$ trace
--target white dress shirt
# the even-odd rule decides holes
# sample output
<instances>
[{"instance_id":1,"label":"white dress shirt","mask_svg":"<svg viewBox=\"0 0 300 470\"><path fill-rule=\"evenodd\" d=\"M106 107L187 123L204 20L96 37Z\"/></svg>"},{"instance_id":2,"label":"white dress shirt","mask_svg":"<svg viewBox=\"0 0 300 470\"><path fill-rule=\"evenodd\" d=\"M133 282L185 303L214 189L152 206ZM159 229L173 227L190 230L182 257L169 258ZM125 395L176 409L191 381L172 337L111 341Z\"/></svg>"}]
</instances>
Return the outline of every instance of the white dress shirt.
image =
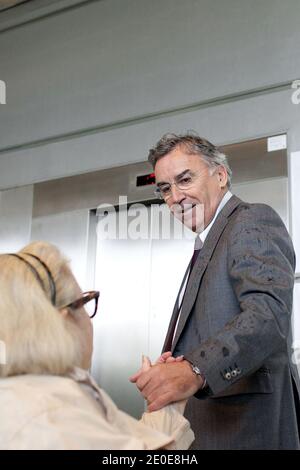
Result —
<instances>
[{"instance_id":1,"label":"white dress shirt","mask_svg":"<svg viewBox=\"0 0 300 470\"><path fill-rule=\"evenodd\" d=\"M229 191L227 191L225 195L223 197L218 207L212 220L208 226L198 235L201 240L203 243L204 245L204 242L209 232L217 217L219 213L232 196L232 193Z\"/></svg>"}]
</instances>

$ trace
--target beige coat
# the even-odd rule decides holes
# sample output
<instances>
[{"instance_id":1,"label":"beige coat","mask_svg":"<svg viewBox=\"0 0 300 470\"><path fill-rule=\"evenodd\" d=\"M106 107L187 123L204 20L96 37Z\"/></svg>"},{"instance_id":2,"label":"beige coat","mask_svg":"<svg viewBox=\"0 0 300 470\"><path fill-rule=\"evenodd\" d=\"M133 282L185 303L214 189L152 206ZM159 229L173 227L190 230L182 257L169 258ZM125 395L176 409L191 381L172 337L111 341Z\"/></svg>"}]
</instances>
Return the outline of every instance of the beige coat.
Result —
<instances>
[{"instance_id":1,"label":"beige coat","mask_svg":"<svg viewBox=\"0 0 300 470\"><path fill-rule=\"evenodd\" d=\"M0 449L87 449L92 450L103 449L107 450L122 449L187 449L190 445L194 438L188 422L178 410L181 405L170 405L157 412L151 413L144 413L141 420L136 420L118 409L106 393L100 389L87 373L81 369L77 369L68 377L64 377L45 375L24 375L0 379L0 406L1 410L0 431Z\"/></svg>"}]
</instances>

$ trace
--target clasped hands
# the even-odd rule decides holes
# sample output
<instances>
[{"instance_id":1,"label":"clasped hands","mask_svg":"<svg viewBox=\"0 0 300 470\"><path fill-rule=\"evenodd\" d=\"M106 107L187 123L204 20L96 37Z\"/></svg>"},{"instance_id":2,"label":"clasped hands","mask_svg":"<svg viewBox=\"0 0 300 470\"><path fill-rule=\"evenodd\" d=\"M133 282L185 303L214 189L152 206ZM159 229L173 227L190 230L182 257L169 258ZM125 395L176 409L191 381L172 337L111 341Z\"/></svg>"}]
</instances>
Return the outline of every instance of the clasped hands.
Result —
<instances>
[{"instance_id":1,"label":"clasped hands","mask_svg":"<svg viewBox=\"0 0 300 470\"><path fill-rule=\"evenodd\" d=\"M203 378L197 375L192 371L191 364L181 356L175 358L170 351L162 354L152 366L148 357L143 357L142 368L128 379L135 384L143 396L147 401L147 411L151 412L156 411L171 403L178 402L184 400L183 408L185 405L186 399L194 395L203 384Z\"/></svg>"}]
</instances>

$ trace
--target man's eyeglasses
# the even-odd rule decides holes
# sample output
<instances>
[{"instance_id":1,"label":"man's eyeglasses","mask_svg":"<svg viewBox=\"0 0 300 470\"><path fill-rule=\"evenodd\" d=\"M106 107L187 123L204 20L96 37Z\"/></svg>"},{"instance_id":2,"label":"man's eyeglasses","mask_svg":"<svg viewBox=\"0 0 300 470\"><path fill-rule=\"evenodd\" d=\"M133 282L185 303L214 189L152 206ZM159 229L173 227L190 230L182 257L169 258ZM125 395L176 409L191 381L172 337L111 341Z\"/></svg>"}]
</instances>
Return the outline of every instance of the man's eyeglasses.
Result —
<instances>
[{"instance_id":1,"label":"man's eyeglasses","mask_svg":"<svg viewBox=\"0 0 300 470\"><path fill-rule=\"evenodd\" d=\"M99 291L86 291L88 292L83 292L80 298L61 308L68 308L76 310L85 306L85 310L86 310L90 318L92 318L96 315L98 306L98 301L100 293Z\"/></svg>"},{"instance_id":2,"label":"man's eyeglasses","mask_svg":"<svg viewBox=\"0 0 300 470\"><path fill-rule=\"evenodd\" d=\"M203 173L203 172L192 174L194 173L192 173L187 172L175 178L175 181L172 183L159 183L156 188L154 192L156 196L157 197L165 200L169 198L171 195L171 189L172 185L175 185L178 189L183 191L188 189L192 187L194 184L199 175Z\"/></svg>"}]
</instances>

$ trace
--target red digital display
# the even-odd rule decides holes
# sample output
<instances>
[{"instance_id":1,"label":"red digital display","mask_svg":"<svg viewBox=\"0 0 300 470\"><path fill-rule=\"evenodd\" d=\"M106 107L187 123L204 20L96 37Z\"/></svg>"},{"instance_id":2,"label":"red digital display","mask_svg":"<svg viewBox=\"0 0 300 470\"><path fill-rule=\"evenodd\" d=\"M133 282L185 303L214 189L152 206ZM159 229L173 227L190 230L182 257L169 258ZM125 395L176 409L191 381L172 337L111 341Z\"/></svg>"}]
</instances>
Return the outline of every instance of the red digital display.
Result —
<instances>
[{"instance_id":1,"label":"red digital display","mask_svg":"<svg viewBox=\"0 0 300 470\"><path fill-rule=\"evenodd\" d=\"M145 175L137 176L136 185L137 187L149 185L154 185L155 183L155 175L154 173L150 173Z\"/></svg>"}]
</instances>

